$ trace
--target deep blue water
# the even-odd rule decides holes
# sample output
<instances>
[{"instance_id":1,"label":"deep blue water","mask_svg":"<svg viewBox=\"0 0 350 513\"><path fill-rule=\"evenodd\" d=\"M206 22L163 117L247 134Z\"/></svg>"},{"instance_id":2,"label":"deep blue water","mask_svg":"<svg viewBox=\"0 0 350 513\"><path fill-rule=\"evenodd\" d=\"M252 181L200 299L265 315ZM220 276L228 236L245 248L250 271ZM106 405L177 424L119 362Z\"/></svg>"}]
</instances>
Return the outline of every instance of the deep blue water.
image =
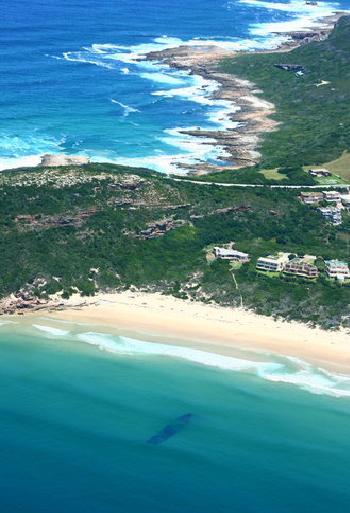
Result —
<instances>
[{"instance_id":1,"label":"deep blue water","mask_svg":"<svg viewBox=\"0 0 350 513\"><path fill-rule=\"evenodd\" d=\"M50 330L48 320L40 320L41 330L30 326L10 325L0 327L0 450L1 458L0 513L113 513L332 513L347 513L350 502L350 436L350 397L335 397L321 390L323 381L309 370L301 374L305 383L314 382L318 395L287 383L274 383L258 375L246 362L240 370L225 370L151 352L151 344L113 338L117 354L103 352L83 341L111 348L111 337L85 332L87 327L56 324L55 331ZM260 372L275 372L271 362L259 365ZM231 360L233 367L242 365L242 360Z\"/></svg>"},{"instance_id":2,"label":"deep blue water","mask_svg":"<svg viewBox=\"0 0 350 513\"><path fill-rule=\"evenodd\" d=\"M82 153L94 158L149 166L164 171L169 170L172 162L182 155L187 159L216 159L220 153L211 146L198 144L196 140L179 135L177 128L203 126L210 129L228 125L227 116L230 104L216 105L207 98L211 88L196 78L155 65L135 63L135 59L148 50L172 46L195 39L203 41L215 41L232 48L245 49L275 45L280 38L270 32L281 29L281 23L288 22L294 27L310 24L310 17L331 12L335 4L324 3L313 9L306 7L303 0L282 3L239 0L90 0L2 0L0 7L0 168L35 162L34 156L47 152ZM346 7L349 2L341 2L341 6Z\"/></svg>"}]
</instances>

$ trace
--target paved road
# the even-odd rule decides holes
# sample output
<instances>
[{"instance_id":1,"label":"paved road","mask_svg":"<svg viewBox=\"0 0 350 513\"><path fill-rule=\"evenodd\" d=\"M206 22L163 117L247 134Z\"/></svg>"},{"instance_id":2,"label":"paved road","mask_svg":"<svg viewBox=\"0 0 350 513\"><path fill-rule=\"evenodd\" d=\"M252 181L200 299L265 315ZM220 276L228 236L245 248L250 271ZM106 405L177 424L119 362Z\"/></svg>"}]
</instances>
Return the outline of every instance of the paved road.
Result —
<instances>
[{"instance_id":1,"label":"paved road","mask_svg":"<svg viewBox=\"0 0 350 513\"><path fill-rule=\"evenodd\" d=\"M252 188L291 189L329 189L340 188L345 189L350 188L350 184L344 184L322 185L280 185L258 184L241 184L231 183L209 182L201 181L184 179L180 178L175 178L169 175L168 178L174 181L181 182L187 182L199 185L213 185L223 187L231 187Z\"/></svg>"}]
</instances>

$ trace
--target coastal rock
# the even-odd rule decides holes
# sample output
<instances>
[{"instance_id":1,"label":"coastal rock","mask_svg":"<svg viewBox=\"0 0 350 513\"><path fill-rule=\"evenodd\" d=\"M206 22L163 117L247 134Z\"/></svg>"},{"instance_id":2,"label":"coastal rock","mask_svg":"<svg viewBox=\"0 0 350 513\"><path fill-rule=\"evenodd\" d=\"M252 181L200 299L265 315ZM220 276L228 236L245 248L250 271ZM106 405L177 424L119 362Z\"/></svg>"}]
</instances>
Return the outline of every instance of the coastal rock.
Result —
<instances>
[{"instance_id":1,"label":"coastal rock","mask_svg":"<svg viewBox=\"0 0 350 513\"><path fill-rule=\"evenodd\" d=\"M61 154L46 154L41 156L41 160L37 167L57 167L73 165L82 165L87 164L91 161L88 157L82 156L77 156Z\"/></svg>"}]
</instances>

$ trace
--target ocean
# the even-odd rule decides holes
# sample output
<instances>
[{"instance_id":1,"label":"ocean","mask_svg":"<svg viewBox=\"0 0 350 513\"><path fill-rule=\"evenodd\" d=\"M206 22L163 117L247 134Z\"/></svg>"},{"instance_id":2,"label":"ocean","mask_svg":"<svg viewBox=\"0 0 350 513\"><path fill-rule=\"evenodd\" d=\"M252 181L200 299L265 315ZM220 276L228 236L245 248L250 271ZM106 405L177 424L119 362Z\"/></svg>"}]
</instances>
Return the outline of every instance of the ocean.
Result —
<instances>
[{"instance_id":1,"label":"ocean","mask_svg":"<svg viewBox=\"0 0 350 513\"><path fill-rule=\"evenodd\" d=\"M232 358L182 347L121 337L95 326L63 324L45 318L0 324L0 452L1 456L0 513L232 513L344 513L349 510L350 408L350 378L316 369L300 360L241 352ZM175 162L194 162L199 158L215 163L221 157L221 150L179 133L184 127L230 128L228 114L233 105L212 101L210 96L215 84L159 64L138 61L147 51L200 41L238 50L274 47L282 41L279 31L313 26L317 17L349 6L349 2L321 3L312 10L302 2L186 0L84 0L2 0L0 7L0 169L36 164L44 152L88 155L93 159L148 167L163 172L173 172Z\"/></svg>"},{"instance_id":2,"label":"ocean","mask_svg":"<svg viewBox=\"0 0 350 513\"><path fill-rule=\"evenodd\" d=\"M230 102L212 100L210 96L216 84L182 71L171 70L167 66L142 60L142 56L152 50L196 43L214 44L234 50L250 50L275 47L285 39L278 32L314 27L318 17L330 14L336 9L349 8L349 2L344 0L337 3L321 2L316 6L306 6L304 0L281 1L237 0L151 0L30 0L2 0L0 7L0 169L38 164L40 155L47 152L86 155L94 159L151 168L163 172L176 171L175 163L196 163L198 159L213 163L221 162L224 151L207 141L181 134L180 130L200 127L212 130L233 128L228 116L233 107Z\"/></svg>"},{"instance_id":3,"label":"ocean","mask_svg":"<svg viewBox=\"0 0 350 513\"><path fill-rule=\"evenodd\" d=\"M153 346L149 342L122 337L91 325L57 322L44 317L0 324L0 451L1 455L0 508L2 513L59 513L64 512L105 513L200 513L345 513L349 508L350 408L350 379L338 377L337 387L332 376L298 362L290 362L288 371L285 359L246 352L231 358L169 345L160 340ZM278 381L268 379L274 374Z\"/></svg>"}]
</instances>

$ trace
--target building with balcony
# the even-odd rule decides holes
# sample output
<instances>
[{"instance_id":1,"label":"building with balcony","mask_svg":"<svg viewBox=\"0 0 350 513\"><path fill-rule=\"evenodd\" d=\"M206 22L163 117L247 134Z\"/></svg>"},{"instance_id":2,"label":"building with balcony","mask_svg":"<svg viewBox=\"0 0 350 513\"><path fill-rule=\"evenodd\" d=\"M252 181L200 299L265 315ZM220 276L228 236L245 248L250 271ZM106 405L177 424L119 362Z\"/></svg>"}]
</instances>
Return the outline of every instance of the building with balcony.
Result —
<instances>
[{"instance_id":1,"label":"building with balcony","mask_svg":"<svg viewBox=\"0 0 350 513\"><path fill-rule=\"evenodd\" d=\"M236 249L228 249L219 247L215 247L214 249L214 253L215 257L219 259L223 259L235 261L243 263L247 263L250 259L249 254L235 250Z\"/></svg>"},{"instance_id":2,"label":"building with balcony","mask_svg":"<svg viewBox=\"0 0 350 513\"><path fill-rule=\"evenodd\" d=\"M278 272L282 271L284 267L289 260L289 253L279 253L276 255L270 255L266 257L261 257L257 259L256 269L262 271L274 272Z\"/></svg>"},{"instance_id":3,"label":"building with balcony","mask_svg":"<svg viewBox=\"0 0 350 513\"><path fill-rule=\"evenodd\" d=\"M304 278L311 279L315 279L319 277L319 272L316 266L309 263L305 256L304 258L296 257L291 260L285 264L283 271L286 275L292 275Z\"/></svg>"},{"instance_id":4,"label":"building with balcony","mask_svg":"<svg viewBox=\"0 0 350 513\"><path fill-rule=\"evenodd\" d=\"M336 280L342 281L350 279L350 270L348 264L346 262L334 259L335 260L329 260L325 261L325 267L326 273L329 278L338 279Z\"/></svg>"}]
</instances>

